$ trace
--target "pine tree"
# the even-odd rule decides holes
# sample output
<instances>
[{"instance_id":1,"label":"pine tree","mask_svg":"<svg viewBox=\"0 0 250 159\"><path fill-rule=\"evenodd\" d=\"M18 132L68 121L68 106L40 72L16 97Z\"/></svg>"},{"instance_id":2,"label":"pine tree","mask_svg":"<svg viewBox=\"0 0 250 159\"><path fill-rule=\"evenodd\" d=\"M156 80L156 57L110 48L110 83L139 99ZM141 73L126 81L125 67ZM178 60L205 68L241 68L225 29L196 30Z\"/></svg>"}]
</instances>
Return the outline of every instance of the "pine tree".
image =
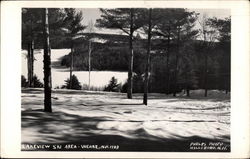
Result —
<instances>
[{"instance_id":1,"label":"pine tree","mask_svg":"<svg viewBox=\"0 0 250 159\"><path fill-rule=\"evenodd\" d=\"M44 11L44 16L43 20L44 24L44 96L45 94L44 103L44 111L47 112L52 112L51 101L51 90L52 86L51 75L51 57L50 59L51 53L50 47L49 34L49 21L48 17L49 11L48 13L48 8L45 8Z\"/></svg>"},{"instance_id":2,"label":"pine tree","mask_svg":"<svg viewBox=\"0 0 250 159\"><path fill-rule=\"evenodd\" d=\"M201 28L200 30L200 34L202 39L203 52L204 60L203 80L203 87L205 91L204 92L204 96L207 97L208 91L208 73L209 63L208 65L209 56L208 54L214 46L214 43L216 39L217 34L214 28L209 27L209 19L208 19L206 14L205 14L198 20Z\"/></svg>"},{"instance_id":3,"label":"pine tree","mask_svg":"<svg viewBox=\"0 0 250 159\"><path fill-rule=\"evenodd\" d=\"M112 77L109 83L104 89L104 91L115 92L119 91L118 88L119 90L119 85L116 78L114 77Z\"/></svg>"},{"instance_id":4,"label":"pine tree","mask_svg":"<svg viewBox=\"0 0 250 159\"><path fill-rule=\"evenodd\" d=\"M41 16L42 14L41 9L27 8L23 8L22 11L22 42L23 48L27 50L27 64L28 76L27 74L28 80L28 85L29 87L33 87L34 85L33 79L34 73L34 49L35 41L38 41L38 35L41 30L42 30L41 25L42 27L41 21L40 21L42 17Z\"/></svg>"},{"instance_id":5,"label":"pine tree","mask_svg":"<svg viewBox=\"0 0 250 159\"><path fill-rule=\"evenodd\" d=\"M230 91L230 83L231 71L230 67L231 49L231 19L230 17L228 18L222 19L212 18L208 19L207 23L208 25L209 26L217 31L217 33L218 33L216 38L218 41L217 50L218 48L221 52L219 57L218 58L218 62L220 65L218 76L219 76L220 89L224 89L226 92Z\"/></svg>"},{"instance_id":6,"label":"pine tree","mask_svg":"<svg viewBox=\"0 0 250 159\"><path fill-rule=\"evenodd\" d=\"M116 9L100 9L100 10L102 14L101 16L102 18L97 20L97 26L102 27L113 29L119 29L129 36L129 53L128 80L127 97L132 100L133 80L133 70L134 52L133 48L134 34L135 31L140 28L144 25L145 21L144 15L145 9L125 8L118 8Z\"/></svg>"},{"instance_id":7,"label":"pine tree","mask_svg":"<svg viewBox=\"0 0 250 159\"><path fill-rule=\"evenodd\" d=\"M181 64L179 68L179 80L177 81L182 87L185 91L186 92L186 96L189 97L190 95L189 93L191 89L196 89L198 86L198 78L196 72L197 72L196 68L197 64L197 59L195 56L194 44L193 46L192 43L193 42L186 42L182 47L180 51L181 52L181 56L180 61Z\"/></svg>"},{"instance_id":8,"label":"pine tree","mask_svg":"<svg viewBox=\"0 0 250 159\"><path fill-rule=\"evenodd\" d=\"M65 34L66 39L70 42L71 54L70 52L71 57L70 68L70 89L72 86L72 75L74 63L74 51L75 40L79 37L77 37L80 32L81 31L85 29L86 27L81 23L83 19L83 15L81 11L76 11L76 9L70 8L66 8L65 11L66 16L64 20L65 26L64 28L66 32Z\"/></svg>"},{"instance_id":9,"label":"pine tree","mask_svg":"<svg viewBox=\"0 0 250 159\"><path fill-rule=\"evenodd\" d=\"M28 83L29 87L34 87L34 49L37 48L42 48L43 42L43 26L42 22L43 16L43 9L39 8L23 8L22 11L22 48L27 50L27 55L28 79ZM53 43L60 41L61 41L58 35L61 35L62 31L61 29L63 25L63 19L65 15L63 14L62 9L51 8L50 10L49 8L50 15L49 13L48 19L50 26L50 41Z\"/></svg>"},{"instance_id":10,"label":"pine tree","mask_svg":"<svg viewBox=\"0 0 250 159\"><path fill-rule=\"evenodd\" d=\"M67 83L62 87L65 88L70 89L81 90L81 85L78 79L75 75L72 75L71 82L70 79L68 79L64 82Z\"/></svg>"},{"instance_id":11,"label":"pine tree","mask_svg":"<svg viewBox=\"0 0 250 159\"><path fill-rule=\"evenodd\" d=\"M148 91L149 75L150 59L151 43L151 39L152 23L152 8L150 8L148 12L149 12L148 15L148 34L147 49L146 67L145 72L144 87L144 91L143 104L147 105L148 95Z\"/></svg>"},{"instance_id":12,"label":"pine tree","mask_svg":"<svg viewBox=\"0 0 250 159\"><path fill-rule=\"evenodd\" d=\"M190 12L185 9L156 9L155 13L157 17L158 17L156 26L154 31L154 35L157 37L162 39L162 40L166 45L165 54L166 52L166 71L167 79L166 77L167 93L168 93L173 90L173 96L176 96L177 91L179 87L177 81L178 83L178 78L180 61L182 56L180 51L182 46L185 42L184 38L186 38L188 34L191 41L193 35L194 37L197 33L197 31L193 30L197 16L194 12ZM172 86L169 85L172 80ZM187 29L189 29L189 31L187 34ZM171 63L172 60L172 65Z\"/></svg>"}]
</instances>

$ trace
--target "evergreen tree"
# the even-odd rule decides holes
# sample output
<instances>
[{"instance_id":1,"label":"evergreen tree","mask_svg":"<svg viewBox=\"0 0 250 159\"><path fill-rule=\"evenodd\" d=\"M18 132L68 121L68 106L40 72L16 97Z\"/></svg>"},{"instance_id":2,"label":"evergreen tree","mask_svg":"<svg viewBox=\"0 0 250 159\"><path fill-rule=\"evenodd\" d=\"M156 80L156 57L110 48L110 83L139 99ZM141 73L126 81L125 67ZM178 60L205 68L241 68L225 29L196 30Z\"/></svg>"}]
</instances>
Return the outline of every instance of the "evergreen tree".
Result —
<instances>
[{"instance_id":1,"label":"evergreen tree","mask_svg":"<svg viewBox=\"0 0 250 159\"><path fill-rule=\"evenodd\" d=\"M116 9L100 9L101 13L102 13L101 17L102 18L97 20L97 26L102 27L114 29L119 29L129 36L129 54L128 81L127 96L130 100L132 98L133 82L133 68L134 54L133 47L134 33L135 31L143 26L145 22L145 17L144 19L145 13L145 9L125 8L118 8Z\"/></svg>"},{"instance_id":2,"label":"evergreen tree","mask_svg":"<svg viewBox=\"0 0 250 159\"><path fill-rule=\"evenodd\" d=\"M43 15L44 31L44 96L45 94L44 103L44 111L47 112L52 112L51 101L51 90L52 86L51 75L51 53L49 37L49 21L48 17L49 13L48 8L45 8L44 11Z\"/></svg>"},{"instance_id":3,"label":"evergreen tree","mask_svg":"<svg viewBox=\"0 0 250 159\"><path fill-rule=\"evenodd\" d=\"M22 11L22 44L23 48L27 50L27 64L28 76L27 74L28 80L28 85L29 87L33 87L34 83L33 84L33 79L34 61L34 46L35 41L38 41L38 35L39 33L42 29L41 19L42 17L42 11L41 9L29 8L23 8Z\"/></svg>"},{"instance_id":4,"label":"evergreen tree","mask_svg":"<svg viewBox=\"0 0 250 159\"><path fill-rule=\"evenodd\" d=\"M79 39L79 33L86 28L82 23L83 17L83 15L81 11L76 11L76 9L70 8L66 8L64 9L66 16L64 20L65 25L64 29L65 31L65 35L64 35L66 38L70 43L71 53L70 52L71 57L70 72L70 89L72 86L72 76L74 61L74 55L73 55L75 51L74 48L75 42L78 37Z\"/></svg>"},{"instance_id":5,"label":"evergreen tree","mask_svg":"<svg viewBox=\"0 0 250 159\"><path fill-rule=\"evenodd\" d=\"M173 95L175 96L177 91L179 87L177 81L178 83L178 78L180 63L180 59L182 56L180 51L182 46L183 46L186 41L194 39L194 38L198 32L197 31L193 29L197 18L197 14L194 12L190 12L185 9L156 9L155 14L160 18L156 18L157 22L154 33L155 36L162 39L162 42L166 44L166 46L164 50L166 54L166 71L167 79L166 77L167 93L168 93L173 90ZM172 86L170 86L171 78L172 80ZM171 54L172 52L172 57L170 56ZM172 60L172 64L170 63ZM174 50L175 52L172 51ZM172 75L173 77L170 76Z\"/></svg>"},{"instance_id":6,"label":"evergreen tree","mask_svg":"<svg viewBox=\"0 0 250 159\"><path fill-rule=\"evenodd\" d=\"M199 29L200 33L200 36L202 40L202 44L203 49L202 54L203 52L204 62L203 79L203 87L205 91L204 94L205 97L207 97L208 91L208 73L209 63L208 65L209 56L208 54L214 46L217 35L216 29L209 27L209 19L208 19L206 14L202 15L198 21L199 21L201 29Z\"/></svg>"},{"instance_id":7,"label":"evergreen tree","mask_svg":"<svg viewBox=\"0 0 250 159\"><path fill-rule=\"evenodd\" d=\"M81 90L81 85L77 77L73 74L70 82L70 79L67 79L65 82L65 84L62 88L72 89Z\"/></svg>"},{"instance_id":8,"label":"evergreen tree","mask_svg":"<svg viewBox=\"0 0 250 159\"><path fill-rule=\"evenodd\" d=\"M224 89L226 92L230 91L230 83L231 71L230 67L231 61L230 63L231 55L231 21L230 17L228 18L222 19L212 18L208 19L208 20L207 24L218 32L216 39L218 40L217 50L220 50L220 55L217 59L220 66L218 75L219 77L219 79L220 89Z\"/></svg>"},{"instance_id":9,"label":"evergreen tree","mask_svg":"<svg viewBox=\"0 0 250 159\"><path fill-rule=\"evenodd\" d=\"M149 74L150 60L151 43L152 21L152 8L150 8L148 12L149 12L148 15L148 30L147 28L148 34L147 49L146 67L145 70L144 85L144 89L143 104L147 105L148 91L149 78Z\"/></svg>"},{"instance_id":10,"label":"evergreen tree","mask_svg":"<svg viewBox=\"0 0 250 159\"><path fill-rule=\"evenodd\" d=\"M26 78L24 77L26 76L21 75L21 87L28 87L28 83Z\"/></svg>"},{"instance_id":11,"label":"evergreen tree","mask_svg":"<svg viewBox=\"0 0 250 159\"><path fill-rule=\"evenodd\" d=\"M28 83L29 87L34 87L34 72L33 74L34 66L34 49L37 48L42 48L43 42L43 27L42 21L43 9L39 8L23 8L22 11L22 48L27 50L28 54L27 55L28 79ZM58 35L61 35L62 31L61 29L63 25L63 21L64 15L62 11L62 9L51 8L50 10L49 8L49 15L48 15L50 27L50 41L53 43L59 42L61 41Z\"/></svg>"},{"instance_id":12,"label":"evergreen tree","mask_svg":"<svg viewBox=\"0 0 250 159\"><path fill-rule=\"evenodd\" d=\"M40 81L36 75L33 76L34 88L43 88L44 86L42 82Z\"/></svg>"},{"instance_id":13,"label":"evergreen tree","mask_svg":"<svg viewBox=\"0 0 250 159\"><path fill-rule=\"evenodd\" d=\"M110 81L108 85L104 88L104 91L114 92L118 92L119 90L120 85L118 84L117 79L113 76Z\"/></svg>"},{"instance_id":14,"label":"evergreen tree","mask_svg":"<svg viewBox=\"0 0 250 159\"><path fill-rule=\"evenodd\" d=\"M179 72L179 80L177 81L181 88L185 90L187 96L189 97L190 95L189 93L191 89L195 89L198 88L198 80L196 67L197 65L197 59L195 55L194 45L192 45L192 42L187 42L181 49L181 54Z\"/></svg>"}]
</instances>

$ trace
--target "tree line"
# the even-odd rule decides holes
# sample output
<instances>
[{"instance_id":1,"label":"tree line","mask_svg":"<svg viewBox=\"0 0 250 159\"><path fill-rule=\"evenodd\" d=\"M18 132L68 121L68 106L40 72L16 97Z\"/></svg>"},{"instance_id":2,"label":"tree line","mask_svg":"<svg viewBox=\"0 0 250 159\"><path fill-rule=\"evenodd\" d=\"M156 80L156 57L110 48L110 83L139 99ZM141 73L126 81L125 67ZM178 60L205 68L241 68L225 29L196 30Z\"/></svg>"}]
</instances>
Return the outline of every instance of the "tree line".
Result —
<instances>
[{"instance_id":1,"label":"tree line","mask_svg":"<svg viewBox=\"0 0 250 159\"><path fill-rule=\"evenodd\" d=\"M150 55L151 57L150 66L152 67L150 71L151 76L149 89L153 92L173 93L174 96L179 91L184 89L189 96L189 89L196 89L200 88L205 89L204 96L207 96L207 89L213 89L230 90L230 18L223 19L209 18L205 16L198 17L197 13L188 11L184 9L152 9L152 23L153 23L151 44L152 46ZM104 35L95 36L106 40L105 44L96 43L92 55L92 70L103 70L126 71L130 56L125 52L131 52L129 47L129 39L127 35L116 35L116 37ZM133 38L133 66L134 78L139 75L133 83L135 85L141 85L133 92L142 92L142 88L145 64L147 38L141 38L139 33L146 36L146 20L146 10L140 9L145 12L140 14L145 16L139 24L144 24ZM88 64L86 58L87 48L82 45L77 49L75 65L75 69L80 70L87 70ZM120 15L117 15L125 12L126 9L121 9L118 13L111 9L107 11L102 9L105 18L109 18L116 22ZM122 26L123 23L119 23L120 26L116 26L110 22L99 19L97 25L103 27L116 28L129 31L129 27ZM69 66L70 62L69 54L62 59L61 65ZM125 15L129 16L129 12ZM114 13L114 15L108 15Z\"/></svg>"},{"instance_id":2,"label":"tree line","mask_svg":"<svg viewBox=\"0 0 250 159\"><path fill-rule=\"evenodd\" d=\"M96 21L97 27L121 30L125 34L119 35L95 34L81 33L87 27L82 25L83 14L75 9L47 9L47 25L43 25L46 19L42 18L45 14L43 9L38 9L24 8L22 11L22 47L28 50L27 60L28 70L28 84L32 87L33 70L34 52L34 48L44 47L45 52L50 52L46 46L52 47L66 46L71 48L71 53L62 59L62 65L70 66L70 78L69 83L71 83L72 71L75 69L85 70L87 68L86 52L90 49L87 44L91 38L96 37L104 39L105 43L92 42L92 65L91 69L104 70L128 70L127 93L127 97L132 99L134 78L140 79L143 84L144 99L142 103L147 104L147 94L148 90L155 91L161 87L161 91L168 93L172 93L175 97L177 92L183 89L189 94L189 89L204 88L204 96L207 96L207 91L210 87L211 79L215 80L220 88L230 92L230 30L231 22L230 18L223 19L199 17L197 13L188 11L187 9L162 9L128 8L100 9L101 14L101 18ZM48 57L44 56L44 61L50 61ZM49 31L45 30L48 24ZM44 87L46 87L45 82L49 82L44 80ZM48 62L44 65L51 65ZM48 70L51 68L43 67ZM46 39L45 36L49 35Z\"/></svg>"}]
</instances>

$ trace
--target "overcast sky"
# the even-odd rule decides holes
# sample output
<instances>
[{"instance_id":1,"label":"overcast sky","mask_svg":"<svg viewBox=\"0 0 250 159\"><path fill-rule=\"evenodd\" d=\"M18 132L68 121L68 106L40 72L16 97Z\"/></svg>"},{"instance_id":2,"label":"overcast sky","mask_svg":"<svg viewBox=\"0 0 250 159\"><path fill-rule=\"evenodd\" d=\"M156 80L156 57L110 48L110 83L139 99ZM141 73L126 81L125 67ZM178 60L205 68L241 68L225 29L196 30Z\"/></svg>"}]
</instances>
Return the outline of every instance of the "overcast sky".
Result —
<instances>
[{"instance_id":1,"label":"overcast sky","mask_svg":"<svg viewBox=\"0 0 250 159\"><path fill-rule=\"evenodd\" d=\"M194 11L197 13L200 13L200 17L201 16L206 13L207 17L216 17L222 19L223 19L230 16L230 10L228 9L189 9L187 10ZM84 25L88 25L88 23L92 20L94 24L96 20L96 19L100 18L101 13L100 13L99 9L95 8L86 8L82 9L78 9L81 10L83 13L83 18L84 16L83 23ZM106 29L99 30L101 29L95 29L95 32L111 33L115 33L111 31Z\"/></svg>"}]
</instances>

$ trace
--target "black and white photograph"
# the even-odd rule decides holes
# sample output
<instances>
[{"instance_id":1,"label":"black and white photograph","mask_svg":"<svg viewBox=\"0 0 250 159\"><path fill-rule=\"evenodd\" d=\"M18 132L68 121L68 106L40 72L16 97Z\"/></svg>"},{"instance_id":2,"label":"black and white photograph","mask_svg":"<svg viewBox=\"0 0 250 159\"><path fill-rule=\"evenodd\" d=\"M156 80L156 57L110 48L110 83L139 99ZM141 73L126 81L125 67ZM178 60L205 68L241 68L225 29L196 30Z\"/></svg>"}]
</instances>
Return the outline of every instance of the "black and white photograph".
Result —
<instances>
[{"instance_id":1,"label":"black and white photograph","mask_svg":"<svg viewBox=\"0 0 250 159\"><path fill-rule=\"evenodd\" d=\"M21 99L22 151L113 151L204 152L230 152L230 61L231 25L230 10L220 9L153 8L22 8L22 56Z\"/></svg>"},{"instance_id":2,"label":"black and white photograph","mask_svg":"<svg viewBox=\"0 0 250 159\"><path fill-rule=\"evenodd\" d=\"M1 6L1 133L1 158L145 158L249 158L249 140L250 80L249 45L250 41L249 2L242 1L122 1L49 1L2 1Z\"/></svg>"}]
</instances>

